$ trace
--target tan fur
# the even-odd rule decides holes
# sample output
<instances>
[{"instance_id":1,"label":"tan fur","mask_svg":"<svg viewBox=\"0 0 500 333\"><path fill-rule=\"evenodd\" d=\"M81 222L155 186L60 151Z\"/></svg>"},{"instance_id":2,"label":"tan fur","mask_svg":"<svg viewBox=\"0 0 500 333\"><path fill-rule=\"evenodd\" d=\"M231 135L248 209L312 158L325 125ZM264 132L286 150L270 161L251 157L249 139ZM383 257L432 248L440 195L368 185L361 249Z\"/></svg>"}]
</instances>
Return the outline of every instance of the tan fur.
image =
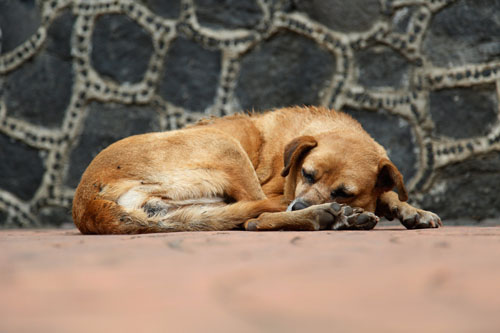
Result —
<instances>
[{"instance_id":1,"label":"tan fur","mask_svg":"<svg viewBox=\"0 0 500 333\"><path fill-rule=\"evenodd\" d=\"M330 195L333 188L343 185L357 194L351 198L342 198L335 200L374 212L378 206L397 205L406 199L406 193L400 173L387 157L385 150L370 137L355 120L345 114L321 108L305 108L293 107L262 114L240 115L208 119L182 130L133 136L114 143L98 154L86 170L76 191L73 203L73 219L82 233L131 233L203 230L226 230L241 227L243 223L264 213L283 212L293 199L300 196L313 205L333 201ZM316 184L307 184L301 174L302 167L316 170ZM396 185L401 197L388 196L386 201L380 202L381 195L389 190Z\"/></svg>"}]
</instances>

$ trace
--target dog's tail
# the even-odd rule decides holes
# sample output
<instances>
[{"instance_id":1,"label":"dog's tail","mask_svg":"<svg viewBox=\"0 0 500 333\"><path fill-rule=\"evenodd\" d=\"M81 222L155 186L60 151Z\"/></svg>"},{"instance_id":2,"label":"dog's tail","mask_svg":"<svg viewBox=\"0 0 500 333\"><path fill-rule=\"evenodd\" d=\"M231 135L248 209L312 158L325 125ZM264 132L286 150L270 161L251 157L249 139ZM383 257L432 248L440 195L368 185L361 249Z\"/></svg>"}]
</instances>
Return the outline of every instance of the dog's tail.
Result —
<instances>
[{"instance_id":1,"label":"dog's tail","mask_svg":"<svg viewBox=\"0 0 500 333\"><path fill-rule=\"evenodd\" d=\"M232 203L222 203L210 205L189 205L177 207L166 211L157 212L150 217L144 209L135 209L128 212L120 205L113 201L102 199L96 199L90 201L83 210L73 209L73 218L78 229L84 234L131 234L165 232L194 231L227 230L239 228L246 220L257 217L264 212L275 212L284 210L282 205L271 200L243 201Z\"/></svg>"}]
</instances>

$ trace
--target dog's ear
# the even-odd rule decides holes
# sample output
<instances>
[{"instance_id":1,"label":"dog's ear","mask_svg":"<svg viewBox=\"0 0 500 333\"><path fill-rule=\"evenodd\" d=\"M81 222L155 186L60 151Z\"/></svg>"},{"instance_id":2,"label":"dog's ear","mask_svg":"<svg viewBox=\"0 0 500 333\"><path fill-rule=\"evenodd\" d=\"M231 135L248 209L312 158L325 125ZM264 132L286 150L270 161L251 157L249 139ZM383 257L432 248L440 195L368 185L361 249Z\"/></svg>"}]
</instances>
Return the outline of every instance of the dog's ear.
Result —
<instances>
[{"instance_id":1,"label":"dog's ear","mask_svg":"<svg viewBox=\"0 0 500 333\"><path fill-rule=\"evenodd\" d=\"M304 153L317 146L317 141L311 136L302 136L294 139L286 145L284 153L284 168L281 173L281 176L286 177L289 173L292 166L302 157Z\"/></svg>"},{"instance_id":2,"label":"dog's ear","mask_svg":"<svg viewBox=\"0 0 500 333\"><path fill-rule=\"evenodd\" d=\"M376 184L376 188L384 192L392 190L396 186L398 191L399 201L408 201L408 194L404 184L402 175L394 164L388 159L384 158L379 163L379 170Z\"/></svg>"}]
</instances>

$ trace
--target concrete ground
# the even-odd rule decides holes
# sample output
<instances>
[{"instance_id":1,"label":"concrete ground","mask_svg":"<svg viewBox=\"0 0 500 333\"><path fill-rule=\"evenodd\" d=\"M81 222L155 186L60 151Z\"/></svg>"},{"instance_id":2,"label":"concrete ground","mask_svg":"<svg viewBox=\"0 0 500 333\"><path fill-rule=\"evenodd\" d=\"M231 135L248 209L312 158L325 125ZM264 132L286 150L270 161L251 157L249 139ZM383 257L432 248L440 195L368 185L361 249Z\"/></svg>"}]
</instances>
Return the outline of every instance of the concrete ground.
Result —
<instances>
[{"instance_id":1,"label":"concrete ground","mask_svg":"<svg viewBox=\"0 0 500 333\"><path fill-rule=\"evenodd\" d=\"M500 227L447 227L431 230L405 230L401 227L386 227L368 231L273 232L260 233L238 231L159 234L132 236L83 236L76 230L0 230L0 332L351 332L500 332Z\"/></svg>"}]
</instances>

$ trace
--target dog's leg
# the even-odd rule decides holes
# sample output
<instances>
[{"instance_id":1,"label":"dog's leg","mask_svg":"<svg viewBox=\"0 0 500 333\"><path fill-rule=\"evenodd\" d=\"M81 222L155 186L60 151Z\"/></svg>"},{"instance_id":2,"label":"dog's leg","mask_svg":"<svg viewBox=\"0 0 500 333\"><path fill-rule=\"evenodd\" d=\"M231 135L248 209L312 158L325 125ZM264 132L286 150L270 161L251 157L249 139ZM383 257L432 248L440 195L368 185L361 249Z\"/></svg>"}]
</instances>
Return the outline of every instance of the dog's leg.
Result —
<instances>
[{"instance_id":1,"label":"dog's leg","mask_svg":"<svg viewBox=\"0 0 500 333\"><path fill-rule=\"evenodd\" d=\"M436 228L442 225L441 219L435 214L431 212L416 208L406 202L402 202L398 199L398 195L393 190L382 194L378 199L376 213L379 216L383 216L391 220L395 218L399 219L404 226L408 229L427 228Z\"/></svg>"},{"instance_id":2,"label":"dog's leg","mask_svg":"<svg viewBox=\"0 0 500 333\"><path fill-rule=\"evenodd\" d=\"M290 231L310 231L327 229L340 230L364 230L371 229L377 224L378 220L377 216L368 212L364 212L360 209L354 209L350 207L336 203L328 203L324 204L316 205L300 210L272 213L263 213L257 218L249 220L245 222L245 229L251 231L289 230Z\"/></svg>"}]
</instances>

